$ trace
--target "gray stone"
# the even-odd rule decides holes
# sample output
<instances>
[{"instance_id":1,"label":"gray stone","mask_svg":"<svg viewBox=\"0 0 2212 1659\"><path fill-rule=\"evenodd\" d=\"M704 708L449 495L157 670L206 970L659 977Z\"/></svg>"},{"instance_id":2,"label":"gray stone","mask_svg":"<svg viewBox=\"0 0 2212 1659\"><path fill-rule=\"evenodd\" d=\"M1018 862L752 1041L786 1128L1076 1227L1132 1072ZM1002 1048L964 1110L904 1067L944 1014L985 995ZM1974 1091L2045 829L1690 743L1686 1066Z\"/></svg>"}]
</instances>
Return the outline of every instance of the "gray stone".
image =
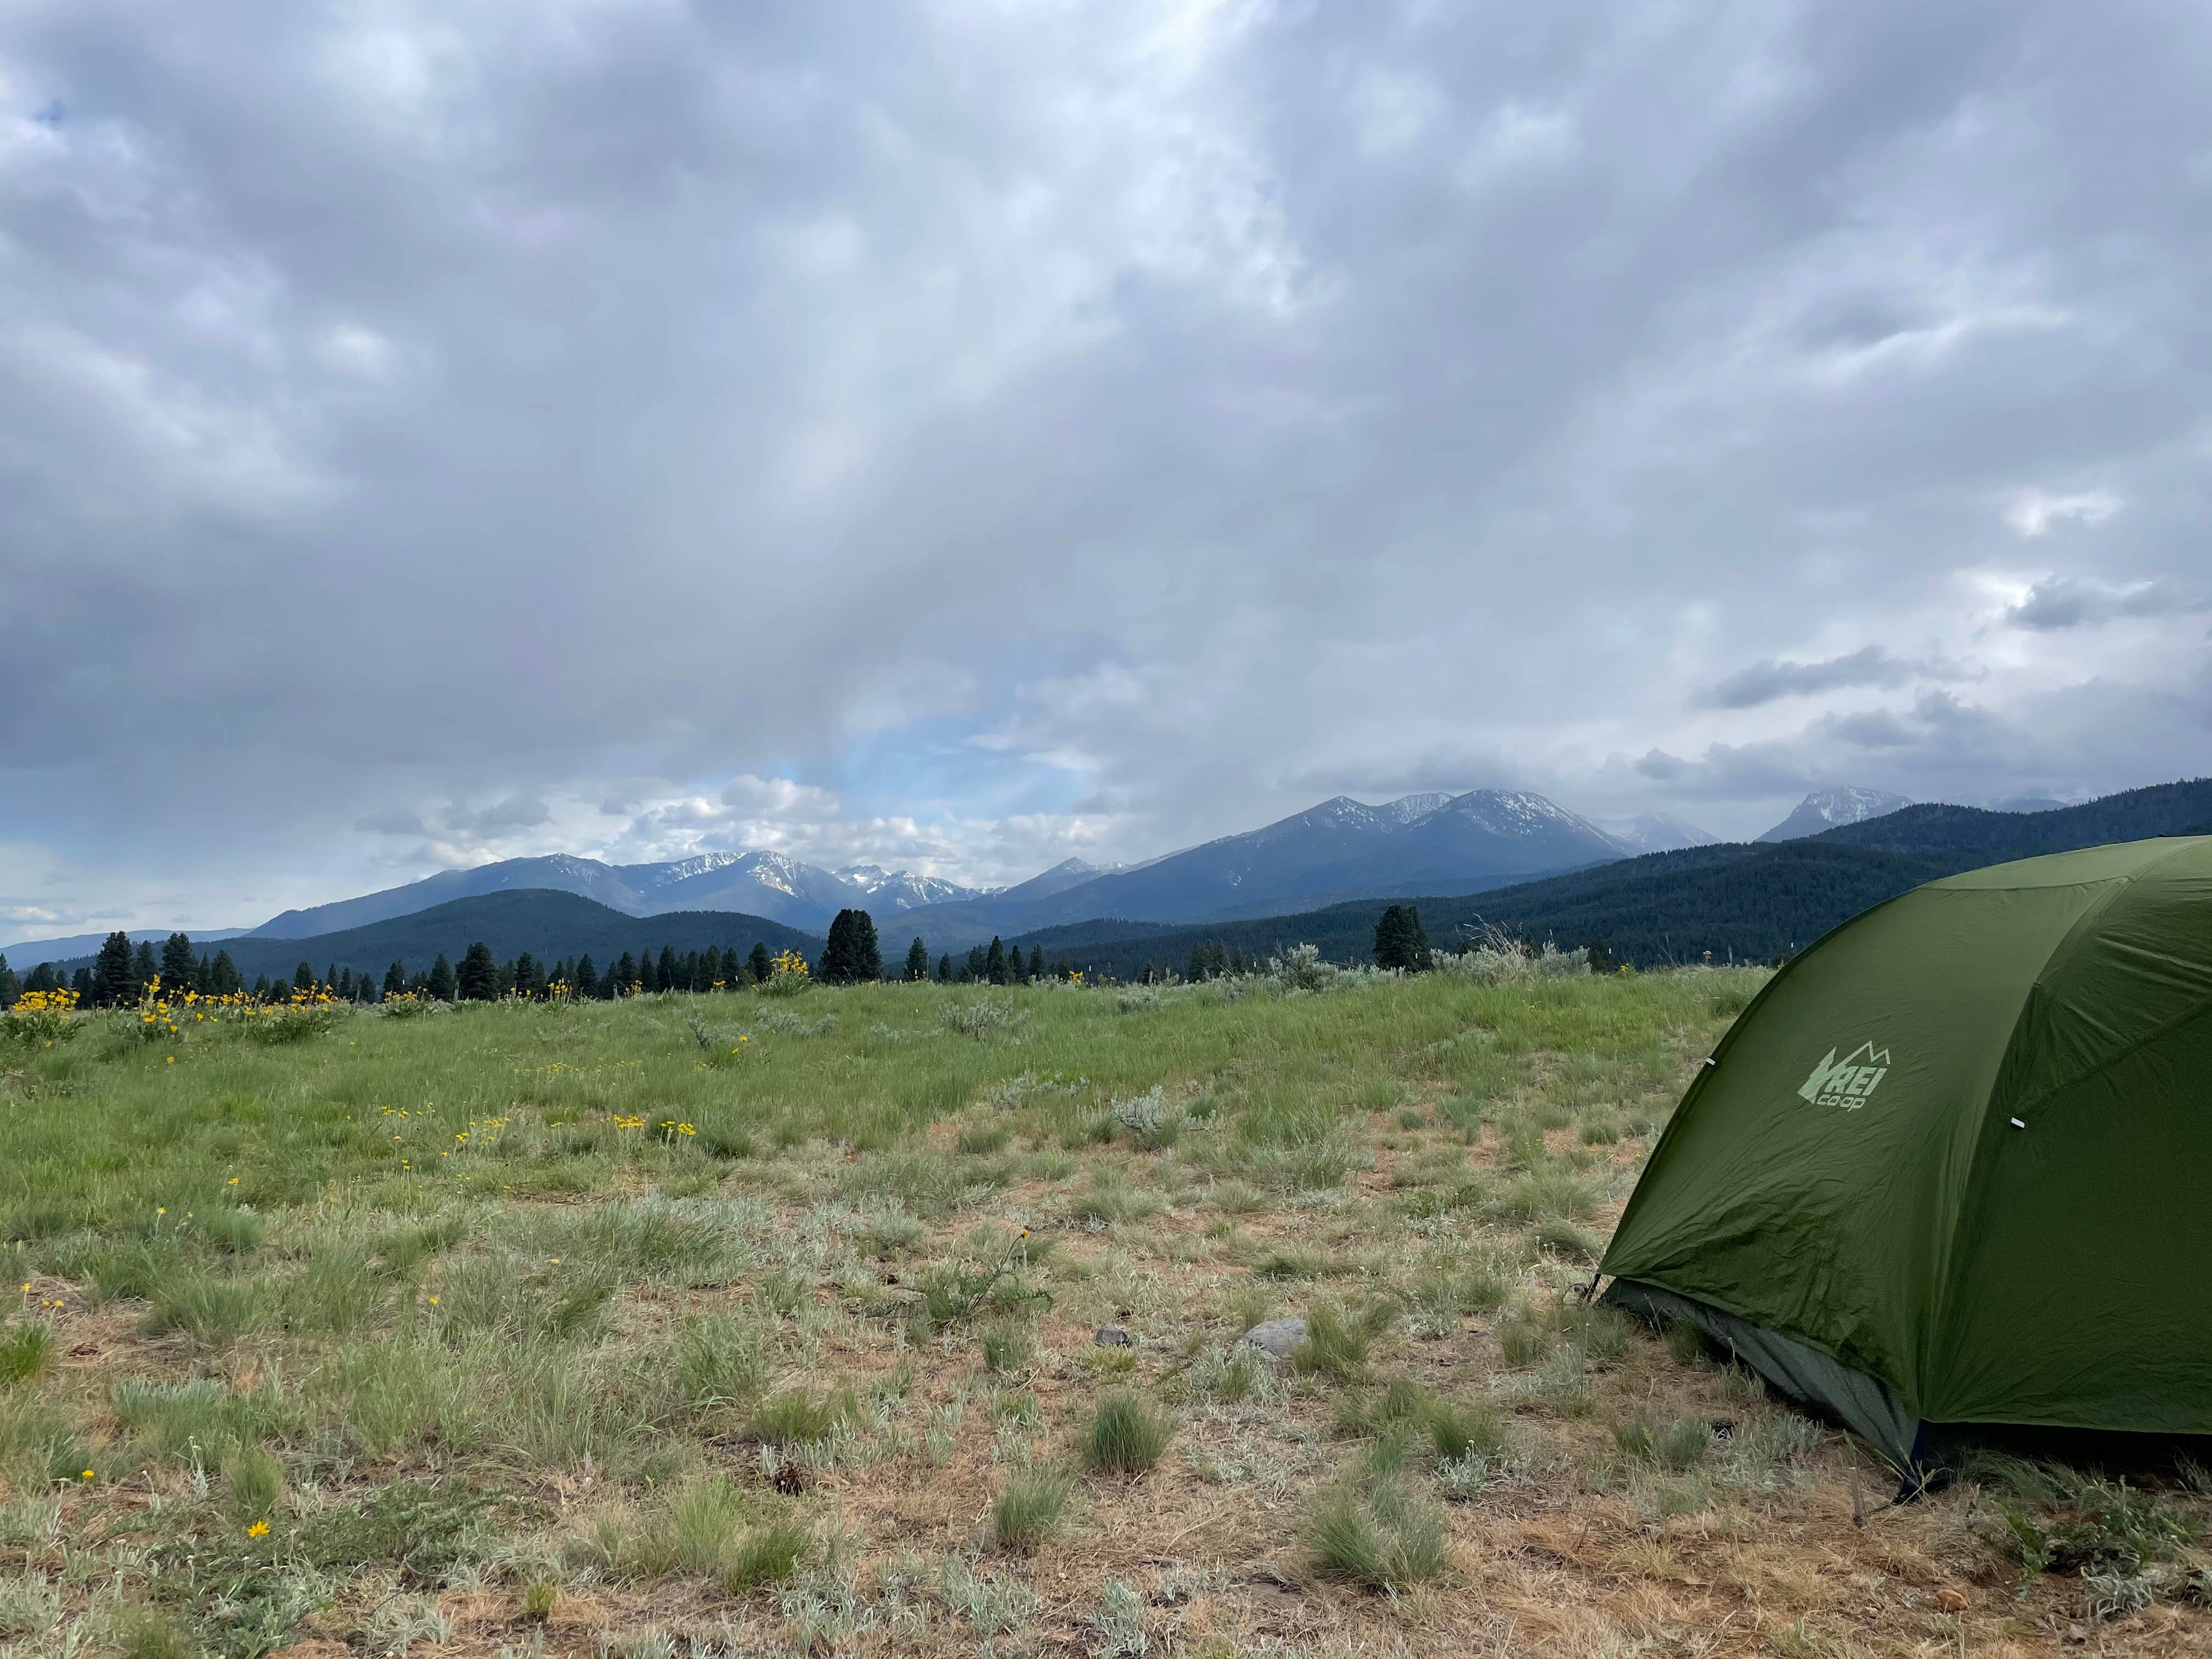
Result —
<instances>
[{"instance_id":1,"label":"gray stone","mask_svg":"<svg viewBox=\"0 0 2212 1659\"><path fill-rule=\"evenodd\" d=\"M1129 1348L1134 1346L1133 1340L1126 1328L1118 1325L1109 1324L1099 1327L1094 1334L1094 1345L1100 1346Z\"/></svg>"},{"instance_id":2,"label":"gray stone","mask_svg":"<svg viewBox=\"0 0 2212 1659\"><path fill-rule=\"evenodd\" d=\"M1238 1346L1254 1350L1273 1360L1286 1359L1294 1349L1307 1340L1307 1322L1299 1318L1282 1318L1263 1322L1247 1333Z\"/></svg>"}]
</instances>

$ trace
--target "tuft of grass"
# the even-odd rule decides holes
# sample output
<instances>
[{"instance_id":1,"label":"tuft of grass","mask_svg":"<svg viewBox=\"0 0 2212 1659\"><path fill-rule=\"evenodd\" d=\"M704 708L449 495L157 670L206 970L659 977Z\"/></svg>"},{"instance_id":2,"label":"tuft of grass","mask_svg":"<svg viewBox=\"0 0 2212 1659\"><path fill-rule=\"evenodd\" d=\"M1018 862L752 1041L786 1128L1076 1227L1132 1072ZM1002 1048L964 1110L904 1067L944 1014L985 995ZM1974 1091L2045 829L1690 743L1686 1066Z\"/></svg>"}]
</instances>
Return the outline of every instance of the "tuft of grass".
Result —
<instances>
[{"instance_id":1,"label":"tuft of grass","mask_svg":"<svg viewBox=\"0 0 2212 1659\"><path fill-rule=\"evenodd\" d=\"M1461 1463L1471 1457L1493 1461L1504 1455L1509 1447L1504 1421L1497 1412L1483 1407L1456 1408L1439 1402L1426 1413L1426 1425L1437 1460L1445 1463Z\"/></svg>"},{"instance_id":2,"label":"tuft of grass","mask_svg":"<svg viewBox=\"0 0 2212 1659\"><path fill-rule=\"evenodd\" d=\"M1627 1462L1681 1474L1703 1464L1713 1447L1713 1434L1708 1424L1692 1419L1678 1418L1659 1422L1640 1414L1611 1426L1616 1449Z\"/></svg>"},{"instance_id":3,"label":"tuft of grass","mask_svg":"<svg viewBox=\"0 0 2212 1659\"><path fill-rule=\"evenodd\" d=\"M235 1255L258 1249L267 1226L264 1217L245 1209L218 1207L199 1219L203 1235L219 1249Z\"/></svg>"},{"instance_id":4,"label":"tuft of grass","mask_svg":"<svg viewBox=\"0 0 2212 1659\"><path fill-rule=\"evenodd\" d=\"M16 1385L33 1381L50 1367L55 1346L52 1328L43 1323L25 1323L13 1326L0 1333L0 1386Z\"/></svg>"},{"instance_id":5,"label":"tuft of grass","mask_svg":"<svg viewBox=\"0 0 2212 1659\"><path fill-rule=\"evenodd\" d=\"M1596 1262L1603 1253L1604 1244L1594 1234L1568 1220L1554 1217L1540 1223L1534 1234L1538 1248L1565 1261L1585 1266Z\"/></svg>"},{"instance_id":6,"label":"tuft of grass","mask_svg":"<svg viewBox=\"0 0 2212 1659\"><path fill-rule=\"evenodd\" d=\"M283 1497L284 1474L282 1464L274 1455L257 1445L240 1445L225 1460L223 1468L225 1504L234 1519L245 1522L264 1521L274 1514Z\"/></svg>"},{"instance_id":7,"label":"tuft of grass","mask_svg":"<svg viewBox=\"0 0 2212 1659\"><path fill-rule=\"evenodd\" d=\"M1307 1338L1291 1352L1291 1366L1302 1374L1317 1375L1339 1382L1352 1381L1363 1374L1371 1344L1371 1335L1365 1325L1334 1304L1322 1304L1310 1311L1307 1319Z\"/></svg>"},{"instance_id":8,"label":"tuft of grass","mask_svg":"<svg viewBox=\"0 0 2212 1659\"><path fill-rule=\"evenodd\" d=\"M678 1385L685 1404L695 1411L742 1405L756 1397L762 1385L765 1364L763 1341L760 1331L748 1321L726 1316L687 1320L678 1345L676 1364Z\"/></svg>"},{"instance_id":9,"label":"tuft of grass","mask_svg":"<svg viewBox=\"0 0 2212 1659\"><path fill-rule=\"evenodd\" d=\"M524 1597L524 1614L526 1620L535 1625L544 1625L550 1620L558 1599L558 1584L552 1580L541 1578L532 1581L526 1588Z\"/></svg>"},{"instance_id":10,"label":"tuft of grass","mask_svg":"<svg viewBox=\"0 0 2212 1659\"><path fill-rule=\"evenodd\" d=\"M1412 1494L1395 1474L1379 1474L1324 1494L1309 1527L1311 1542L1323 1570L1374 1591L1394 1594L1441 1574L1446 1565L1447 1528L1436 1507Z\"/></svg>"},{"instance_id":11,"label":"tuft of grass","mask_svg":"<svg viewBox=\"0 0 2212 1659\"><path fill-rule=\"evenodd\" d=\"M734 1595L753 1589L791 1582L809 1554L812 1540L807 1528L793 1520L774 1520L750 1531L740 1540L720 1577L724 1593Z\"/></svg>"},{"instance_id":12,"label":"tuft of grass","mask_svg":"<svg viewBox=\"0 0 2212 1659\"><path fill-rule=\"evenodd\" d=\"M750 1437L764 1443L780 1447L817 1443L829 1438L848 1416L852 1404L849 1397L827 1392L817 1399L800 1390L787 1390L769 1397L754 1411L746 1430Z\"/></svg>"},{"instance_id":13,"label":"tuft of grass","mask_svg":"<svg viewBox=\"0 0 2212 1659\"><path fill-rule=\"evenodd\" d=\"M144 1328L148 1334L180 1334L205 1346L222 1346L236 1340L254 1324L262 1301L261 1286L256 1281L224 1279L198 1272L177 1274L155 1290Z\"/></svg>"},{"instance_id":14,"label":"tuft of grass","mask_svg":"<svg viewBox=\"0 0 2212 1659\"><path fill-rule=\"evenodd\" d=\"M1117 1391L1103 1398L1083 1438L1079 1448L1084 1463L1092 1473L1126 1475L1143 1473L1156 1465L1173 1435L1173 1425L1167 1419L1151 1411L1132 1395Z\"/></svg>"},{"instance_id":15,"label":"tuft of grass","mask_svg":"<svg viewBox=\"0 0 2212 1659\"><path fill-rule=\"evenodd\" d=\"M1050 1536L1059 1523L1076 1480L1072 1472L1051 1468L1033 1468L1016 1472L994 1504L992 1512L994 1539L1001 1548L1023 1553L1032 1552Z\"/></svg>"},{"instance_id":16,"label":"tuft of grass","mask_svg":"<svg viewBox=\"0 0 2212 1659\"><path fill-rule=\"evenodd\" d=\"M119 1659L191 1659L196 1648L166 1615L155 1608L128 1604L117 1611L112 1626L113 1649Z\"/></svg>"}]
</instances>

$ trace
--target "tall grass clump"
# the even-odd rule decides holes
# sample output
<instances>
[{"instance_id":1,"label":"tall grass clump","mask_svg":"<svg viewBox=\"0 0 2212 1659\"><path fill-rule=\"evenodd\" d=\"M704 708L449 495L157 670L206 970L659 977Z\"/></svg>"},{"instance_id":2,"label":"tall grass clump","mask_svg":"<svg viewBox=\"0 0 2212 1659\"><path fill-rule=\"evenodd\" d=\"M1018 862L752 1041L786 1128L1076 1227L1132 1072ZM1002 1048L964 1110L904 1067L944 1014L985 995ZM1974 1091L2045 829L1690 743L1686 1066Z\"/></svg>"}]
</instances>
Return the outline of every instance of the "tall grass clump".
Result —
<instances>
[{"instance_id":1,"label":"tall grass clump","mask_svg":"<svg viewBox=\"0 0 2212 1659\"><path fill-rule=\"evenodd\" d=\"M1072 1472L1049 1468L1033 1468L1016 1472L993 1507L993 1533L1000 1548L1024 1553L1032 1551L1047 1540L1056 1528L1075 1484Z\"/></svg>"},{"instance_id":2,"label":"tall grass clump","mask_svg":"<svg viewBox=\"0 0 2212 1659\"><path fill-rule=\"evenodd\" d=\"M51 1328L42 1323L24 1323L0 1331L0 1388L36 1380L51 1364L55 1344Z\"/></svg>"},{"instance_id":3,"label":"tall grass clump","mask_svg":"<svg viewBox=\"0 0 2212 1659\"><path fill-rule=\"evenodd\" d=\"M1118 1391L1103 1397L1081 1440L1080 1451L1085 1466L1096 1474L1126 1475L1144 1473L1156 1465L1173 1435L1173 1426L1167 1419L1149 1410L1132 1395Z\"/></svg>"},{"instance_id":4,"label":"tall grass clump","mask_svg":"<svg viewBox=\"0 0 2212 1659\"><path fill-rule=\"evenodd\" d=\"M1446 1566L1448 1533L1443 1516L1434 1505L1409 1492L1399 1473L1374 1470L1324 1495L1311 1518L1309 1535L1322 1570L1377 1592L1394 1593L1440 1575Z\"/></svg>"}]
</instances>

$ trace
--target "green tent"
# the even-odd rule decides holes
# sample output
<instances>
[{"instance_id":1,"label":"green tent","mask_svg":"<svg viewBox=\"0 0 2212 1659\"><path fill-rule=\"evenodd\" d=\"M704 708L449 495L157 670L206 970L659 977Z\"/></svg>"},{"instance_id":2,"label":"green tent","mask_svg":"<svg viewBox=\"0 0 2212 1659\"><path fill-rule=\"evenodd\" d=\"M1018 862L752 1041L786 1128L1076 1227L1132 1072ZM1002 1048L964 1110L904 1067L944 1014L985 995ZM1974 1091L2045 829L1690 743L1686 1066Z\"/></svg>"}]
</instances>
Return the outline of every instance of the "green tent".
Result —
<instances>
[{"instance_id":1,"label":"green tent","mask_svg":"<svg viewBox=\"0 0 2212 1659\"><path fill-rule=\"evenodd\" d=\"M1923 885L1838 927L1778 972L1720 1042L1657 1143L1602 1262L1614 1305L1695 1323L1785 1391L1829 1409L1905 1469L1929 1462L1949 1427L1997 1425L2212 1434L2212 836L2102 847L1987 868Z\"/></svg>"}]
</instances>

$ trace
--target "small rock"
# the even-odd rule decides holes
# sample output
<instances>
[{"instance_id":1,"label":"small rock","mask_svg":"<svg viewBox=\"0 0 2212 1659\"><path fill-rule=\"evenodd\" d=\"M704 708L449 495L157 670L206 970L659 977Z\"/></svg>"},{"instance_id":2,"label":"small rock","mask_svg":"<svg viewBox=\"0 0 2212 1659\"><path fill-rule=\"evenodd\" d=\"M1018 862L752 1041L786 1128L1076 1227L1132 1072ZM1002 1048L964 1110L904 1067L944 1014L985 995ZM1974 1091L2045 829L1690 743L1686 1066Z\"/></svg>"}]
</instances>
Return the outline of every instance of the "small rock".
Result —
<instances>
[{"instance_id":1,"label":"small rock","mask_svg":"<svg viewBox=\"0 0 2212 1659\"><path fill-rule=\"evenodd\" d=\"M1094 1334L1094 1345L1097 1346L1130 1348L1134 1346L1133 1339L1125 1328L1118 1325L1109 1324L1099 1327Z\"/></svg>"},{"instance_id":2,"label":"small rock","mask_svg":"<svg viewBox=\"0 0 2212 1659\"><path fill-rule=\"evenodd\" d=\"M1293 1350L1307 1340L1307 1322L1299 1318L1282 1318L1263 1322L1247 1333L1238 1346L1254 1350L1273 1360L1287 1358Z\"/></svg>"}]
</instances>

